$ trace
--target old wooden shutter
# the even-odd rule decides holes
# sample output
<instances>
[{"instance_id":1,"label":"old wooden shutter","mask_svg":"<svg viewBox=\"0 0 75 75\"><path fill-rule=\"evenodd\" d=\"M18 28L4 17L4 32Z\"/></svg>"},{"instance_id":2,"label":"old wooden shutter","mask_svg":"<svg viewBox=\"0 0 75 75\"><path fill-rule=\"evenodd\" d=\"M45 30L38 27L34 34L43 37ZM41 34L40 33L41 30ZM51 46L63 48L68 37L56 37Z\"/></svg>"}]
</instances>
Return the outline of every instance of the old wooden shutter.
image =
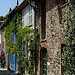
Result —
<instances>
[{"instance_id":1,"label":"old wooden shutter","mask_svg":"<svg viewBox=\"0 0 75 75\"><path fill-rule=\"evenodd\" d=\"M43 75L47 75L47 53L45 49L43 52Z\"/></svg>"},{"instance_id":2,"label":"old wooden shutter","mask_svg":"<svg viewBox=\"0 0 75 75\"><path fill-rule=\"evenodd\" d=\"M15 54L13 54L13 61L12 70L15 71L16 71L16 65Z\"/></svg>"},{"instance_id":3,"label":"old wooden shutter","mask_svg":"<svg viewBox=\"0 0 75 75\"><path fill-rule=\"evenodd\" d=\"M47 49L46 48L42 48L40 55L40 75L47 75Z\"/></svg>"}]
</instances>

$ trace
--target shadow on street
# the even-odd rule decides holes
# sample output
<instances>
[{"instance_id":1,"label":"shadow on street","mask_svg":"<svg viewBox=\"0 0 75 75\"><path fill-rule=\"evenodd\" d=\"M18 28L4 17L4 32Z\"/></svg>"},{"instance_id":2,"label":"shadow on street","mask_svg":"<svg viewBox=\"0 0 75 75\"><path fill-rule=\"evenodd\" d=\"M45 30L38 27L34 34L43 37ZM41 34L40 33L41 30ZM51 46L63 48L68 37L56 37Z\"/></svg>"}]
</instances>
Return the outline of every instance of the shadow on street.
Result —
<instances>
[{"instance_id":1,"label":"shadow on street","mask_svg":"<svg viewBox=\"0 0 75 75\"><path fill-rule=\"evenodd\" d=\"M15 73L11 73L10 71L6 70L0 70L0 75L18 75Z\"/></svg>"}]
</instances>

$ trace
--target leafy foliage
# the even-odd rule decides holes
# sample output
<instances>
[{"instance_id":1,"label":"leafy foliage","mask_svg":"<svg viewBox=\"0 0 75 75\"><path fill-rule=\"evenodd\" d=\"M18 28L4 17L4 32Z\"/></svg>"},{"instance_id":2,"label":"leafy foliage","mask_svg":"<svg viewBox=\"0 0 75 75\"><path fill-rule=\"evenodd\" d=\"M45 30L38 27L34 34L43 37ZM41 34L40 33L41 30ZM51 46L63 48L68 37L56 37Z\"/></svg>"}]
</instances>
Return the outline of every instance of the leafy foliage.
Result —
<instances>
[{"instance_id":1,"label":"leafy foliage","mask_svg":"<svg viewBox=\"0 0 75 75\"><path fill-rule=\"evenodd\" d=\"M0 21L3 21L5 17L1 16L0 17Z\"/></svg>"},{"instance_id":2,"label":"leafy foliage","mask_svg":"<svg viewBox=\"0 0 75 75\"><path fill-rule=\"evenodd\" d=\"M64 29L64 35L65 39L64 37L65 43L65 45L63 49L62 58L62 63L65 68L64 67L65 70L64 75L75 75L75 0L68 0L68 6L67 4L68 9L67 14L67 23L65 28Z\"/></svg>"},{"instance_id":3,"label":"leafy foliage","mask_svg":"<svg viewBox=\"0 0 75 75\"><path fill-rule=\"evenodd\" d=\"M18 13L16 17L14 16L13 19L11 20L9 18L6 18L6 21L7 21L7 19L9 19L9 23L6 23L6 27L5 27L5 34L4 34L6 39L6 54L9 51L10 53L14 53L15 49L17 45L17 42L14 43L12 43L12 31L14 31L14 34L16 34L19 28L19 25L22 25L20 20L21 20L21 15L19 15ZM16 18L17 18L17 21L16 21ZM18 18L18 16L20 17ZM19 22L16 22L19 21ZM6 17L7 17L7 16Z\"/></svg>"},{"instance_id":4,"label":"leafy foliage","mask_svg":"<svg viewBox=\"0 0 75 75\"><path fill-rule=\"evenodd\" d=\"M39 40L37 39L39 35L40 34L36 33L36 41L34 41L34 34L33 36L34 29L30 28L27 26L26 25L23 29L22 27L22 24L21 13L17 13L16 16L16 18L13 14L14 17L11 18L14 18L10 20L7 16L5 21L7 21L8 18L8 23L6 23L5 31L6 45L6 53L9 52L11 54L16 54L19 66L19 70L22 74L23 73L25 72L25 68L29 74L32 75L34 74L34 70L33 65L34 62L32 61L34 61L33 56L34 58L34 53L35 47L34 49L35 45L35 42L37 47L37 45L41 45L39 43ZM12 32L13 31L15 35L16 33L16 42L12 43ZM25 52L27 52L28 55L27 56ZM36 48L37 51L39 46Z\"/></svg>"},{"instance_id":5,"label":"leafy foliage","mask_svg":"<svg viewBox=\"0 0 75 75\"><path fill-rule=\"evenodd\" d=\"M5 63L5 56L6 55L2 54L1 59L1 67L3 67L4 69Z\"/></svg>"}]
</instances>

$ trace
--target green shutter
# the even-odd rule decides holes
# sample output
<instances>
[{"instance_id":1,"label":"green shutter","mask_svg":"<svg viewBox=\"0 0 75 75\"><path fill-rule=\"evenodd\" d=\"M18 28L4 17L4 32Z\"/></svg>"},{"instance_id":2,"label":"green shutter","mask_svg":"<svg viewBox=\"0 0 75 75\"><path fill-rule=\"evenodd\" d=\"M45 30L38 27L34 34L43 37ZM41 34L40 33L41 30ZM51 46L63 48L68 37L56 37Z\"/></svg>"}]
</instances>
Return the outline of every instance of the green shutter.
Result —
<instances>
[{"instance_id":1,"label":"green shutter","mask_svg":"<svg viewBox=\"0 0 75 75\"><path fill-rule=\"evenodd\" d=\"M47 75L47 52L45 51L43 51L43 75Z\"/></svg>"}]
</instances>

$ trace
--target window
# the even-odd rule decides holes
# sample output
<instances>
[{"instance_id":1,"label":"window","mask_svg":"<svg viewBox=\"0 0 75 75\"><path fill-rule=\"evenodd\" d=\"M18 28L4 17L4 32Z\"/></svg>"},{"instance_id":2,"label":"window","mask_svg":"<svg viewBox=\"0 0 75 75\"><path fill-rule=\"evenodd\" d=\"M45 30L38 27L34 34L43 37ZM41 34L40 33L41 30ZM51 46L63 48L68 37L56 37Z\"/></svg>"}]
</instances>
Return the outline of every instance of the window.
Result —
<instances>
[{"instance_id":1,"label":"window","mask_svg":"<svg viewBox=\"0 0 75 75\"><path fill-rule=\"evenodd\" d=\"M22 27L26 26L27 25L32 25L32 7L29 5L27 5L22 11Z\"/></svg>"},{"instance_id":2,"label":"window","mask_svg":"<svg viewBox=\"0 0 75 75\"><path fill-rule=\"evenodd\" d=\"M32 8L29 4L29 25L32 24Z\"/></svg>"},{"instance_id":3,"label":"window","mask_svg":"<svg viewBox=\"0 0 75 75\"><path fill-rule=\"evenodd\" d=\"M41 39L45 39L46 35L46 0L43 0L41 3Z\"/></svg>"}]
</instances>

